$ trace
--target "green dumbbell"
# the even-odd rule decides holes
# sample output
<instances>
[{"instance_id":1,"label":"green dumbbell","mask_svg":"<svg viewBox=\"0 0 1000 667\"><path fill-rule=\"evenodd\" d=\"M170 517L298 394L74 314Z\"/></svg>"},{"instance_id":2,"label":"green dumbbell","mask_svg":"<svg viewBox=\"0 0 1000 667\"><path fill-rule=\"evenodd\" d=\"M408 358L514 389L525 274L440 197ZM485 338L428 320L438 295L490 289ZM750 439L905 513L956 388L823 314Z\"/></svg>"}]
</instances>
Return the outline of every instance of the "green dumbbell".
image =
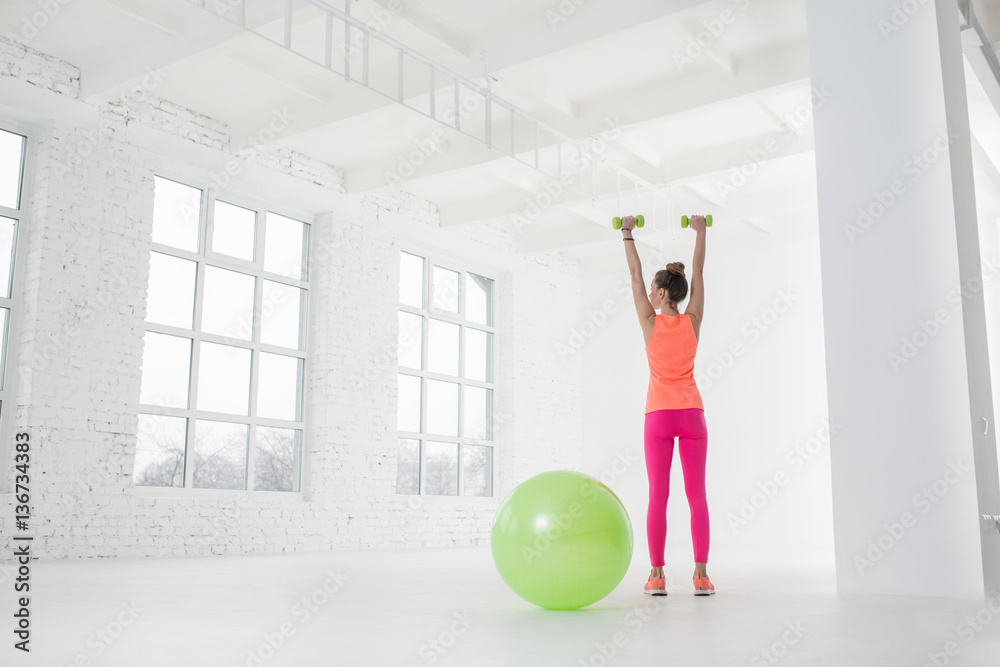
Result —
<instances>
[{"instance_id":1,"label":"green dumbbell","mask_svg":"<svg viewBox=\"0 0 1000 667\"><path fill-rule=\"evenodd\" d=\"M683 215L681 219L681 224L682 228L687 228L690 223L690 219L687 215ZM712 215L710 214L705 217L706 227L712 227Z\"/></svg>"},{"instance_id":2,"label":"green dumbbell","mask_svg":"<svg viewBox=\"0 0 1000 667\"><path fill-rule=\"evenodd\" d=\"M621 217L615 216L612 221L614 230L619 230L622 226L622 222ZM644 226L644 215L636 215L636 227L640 228Z\"/></svg>"}]
</instances>

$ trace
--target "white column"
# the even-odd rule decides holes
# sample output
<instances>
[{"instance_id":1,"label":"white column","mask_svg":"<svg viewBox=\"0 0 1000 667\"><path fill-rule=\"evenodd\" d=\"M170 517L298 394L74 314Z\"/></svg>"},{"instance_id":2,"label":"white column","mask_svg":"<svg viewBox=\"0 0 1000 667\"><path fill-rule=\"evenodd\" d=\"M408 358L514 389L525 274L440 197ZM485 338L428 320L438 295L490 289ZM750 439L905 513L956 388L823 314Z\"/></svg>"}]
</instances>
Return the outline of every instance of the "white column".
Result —
<instances>
[{"instance_id":1,"label":"white column","mask_svg":"<svg viewBox=\"0 0 1000 667\"><path fill-rule=\"evenodd\" d=\"M982 288L973 288L981 271L957 0L806 0L812 84L826 91L826 101L814 113L829 409L836 429L830 440L838 590L979 598L991 587L1000 587L1000 535L982 530L981 513L1000 514L992 403Z\"/></svg>"}]
</instances>

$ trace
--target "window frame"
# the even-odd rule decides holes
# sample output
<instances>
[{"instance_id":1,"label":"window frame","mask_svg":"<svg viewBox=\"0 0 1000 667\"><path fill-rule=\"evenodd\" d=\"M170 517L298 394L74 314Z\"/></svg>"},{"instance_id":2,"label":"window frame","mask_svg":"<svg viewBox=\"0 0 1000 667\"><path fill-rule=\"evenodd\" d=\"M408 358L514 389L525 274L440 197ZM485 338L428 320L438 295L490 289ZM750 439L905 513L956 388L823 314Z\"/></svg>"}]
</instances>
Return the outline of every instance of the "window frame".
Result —
<instances>
[{"instance_id":1,"label":"window frame","mask_svg":"<svg viewBox=\"0 0 1000 667\"><path fill-rule=\"evenodd\" d=\"M193 497L205 496L214 498L252 494L256 496L303 499L306 474L306 449L309 399L308 378L310 359L309 321L312 305L310 285L314 215L265 197L191 184L209 180L167 168L157 168L152 171L154 193L156 176L201 191L198 238L199 251L194 252L151 241L147 258L148 267L153 251L196 263L195 290L191 330L142 320L144 338L147 332L183 337L192 341L189 371L188 402L185 408L168 407L137 403L137 413L157 416L180 417L186 419L184 486L170 487L139 485L132 481L131 488L138 495ZM195 429L199 420L248 425L245 489L218 489L194 487L192 459L195 443ZM248 416L196 409L200 359L200 345L203 341L251 350L251 359ZM253 335L247 340L201 331L205 275L208 265L254 277ZM297 454L297 491L258 490L253 488L256 453L256 430L258 426L294 429L300 432ZM295 421L256 416L260 356L261 352L301 359L299 418ZM299 327L301 349L292 349L261 342L259 326L264 281L276 282L305 290L300 304ZM268 212L304 223L304 280L265 271L263 251ZM215 252L211 245L216 201L220 201L254 211L256 215L254 261L250 261Z\"/></svg>"},{"instance_id":2,"label":"window frame","mask_svg":"<svg viewBox=\"0 0 1000 667\"><path fill-rule=\"evenodd\" d=\"M500 398L499 341L498 343L500 309L498 296L500 277L497 271L487 269L475 261L459 260L415 243L398 243L395 247L397 265L403 252L422 257L424 261L422 292L423 304L420 309L397 300L396 311L420 316L423 322L421 340L421 370L399 366L397 357L396 374L419 377L421 382L420 432L404 431L397 426L395 442L397 461L400 439L416 440L419 444L418 473L418 494L399 493L395 488L397 477L393 479L393 494L395 498L448 499L477 502L492 502L497 500L498 464L501 442L497 436L495 417ZM446 436L424 432L427 422L427 379L459 384L458 424L458 436ZM457 495L426 494L426 482L425 445L428 441L458 444L458 482ZM459 376L452 376L427 370L429 318L459 325ZM465 385L491 389L493 398L489 416L492 440L485 440L464 436ZM485 496L465 495L463 445L484 445L492 448L490 494ZM469 327L492 334L492 344L489 357L492 370L492 381L473 380L465 377L465 330ZM489 307L492 325L468 321L465 310L465 276L469 272L491 280L493 288ZM458 313L432 309L433 293L433 271L434 265L459 273Z\"/></svg>"},{"instance_id":3,"label":"window frame","mask_svg":"<svg viewBox=\"0 0 1000 667\"><path fill-rule=\"evenodd\" d=\"M33 128L7 116L0 116L0 129L23 136L22 169L18 204L19 208L14 210L0 205L0 215L17 220L13 250L13 264L10 276L10 299L0 297L0 305L9 309L6 337L6 348L0 351L4 356L2 389L0 389L0 452L6 470L0 476L0 493L11 493L13 489L13 435L15 431L12 414L16 408L16 384L18 377L20 331L23 300L21 289L26 268L24 259L26 240L25 230L31 223L32 188L37 147L37 138Z\"/></svg>"}]
</instances>

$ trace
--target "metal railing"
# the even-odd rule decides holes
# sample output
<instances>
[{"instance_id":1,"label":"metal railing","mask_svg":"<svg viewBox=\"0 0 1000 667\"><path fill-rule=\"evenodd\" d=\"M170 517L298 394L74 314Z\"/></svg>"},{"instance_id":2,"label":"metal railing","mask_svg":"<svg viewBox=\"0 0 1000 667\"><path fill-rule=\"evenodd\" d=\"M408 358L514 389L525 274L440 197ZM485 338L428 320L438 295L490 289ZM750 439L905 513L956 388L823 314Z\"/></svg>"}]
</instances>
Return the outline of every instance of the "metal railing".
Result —
<instances>
[{"instance_id":1,"label":"metal railing","mask_svg":"<svg viewBox=\"0 0 1000 667\"><path fill-rule=\"evenodd\" d=\"M668 199L659 187L596 153L583 143L555 129L494 94L491 90L414 51L350 15L350 0L343 11L320 0L285 0L283 8L278 2L249 2L256 15L248 17L248 0L187 0L192 3L281 47L432 119L554 179L565 181L572 176L571 186L595 206L620 212L623 191L631 190L638 210L640 193L649 193L660 199ZM315 15L299 21L301 27L312 22L313 32L298 35L293 24L295 13L310 9ZM426 77L416 91L403 75L411 70L417 71L417 80ZM334 35L343 31L343 57L335 57ZM381 69L373 70L371 61L375 50ZM602 171L614 179L614 190L608 180L602 184ZM615 196L617 207L613 209L604 200ZM315 27L322 17L322 34L317 34ZM387 71L394 61L395 81ZM650 201L655 227L655 205Z\"/></svg>"}]
</instances>

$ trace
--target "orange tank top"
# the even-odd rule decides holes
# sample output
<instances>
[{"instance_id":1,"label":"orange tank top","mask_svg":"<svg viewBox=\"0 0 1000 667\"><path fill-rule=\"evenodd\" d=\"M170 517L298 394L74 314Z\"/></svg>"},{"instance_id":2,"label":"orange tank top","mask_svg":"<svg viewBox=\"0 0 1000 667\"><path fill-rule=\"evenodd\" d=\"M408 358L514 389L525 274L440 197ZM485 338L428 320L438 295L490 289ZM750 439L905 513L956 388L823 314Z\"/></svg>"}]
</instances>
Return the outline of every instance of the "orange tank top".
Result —
<instances>
[{"instance_id":1,"label":"orange tank top","mask_svg":"<svg viewBox=\"0 0 1000 667\"><path fill-rule=\"evenodd\" d=\"M646 348L650 374L645 413L665 409L704 408L693 374L695 356L698 342L691 319L686 313L673 316L658 313L655 318L654 329Z\"/></svg>"}]
</instances>

